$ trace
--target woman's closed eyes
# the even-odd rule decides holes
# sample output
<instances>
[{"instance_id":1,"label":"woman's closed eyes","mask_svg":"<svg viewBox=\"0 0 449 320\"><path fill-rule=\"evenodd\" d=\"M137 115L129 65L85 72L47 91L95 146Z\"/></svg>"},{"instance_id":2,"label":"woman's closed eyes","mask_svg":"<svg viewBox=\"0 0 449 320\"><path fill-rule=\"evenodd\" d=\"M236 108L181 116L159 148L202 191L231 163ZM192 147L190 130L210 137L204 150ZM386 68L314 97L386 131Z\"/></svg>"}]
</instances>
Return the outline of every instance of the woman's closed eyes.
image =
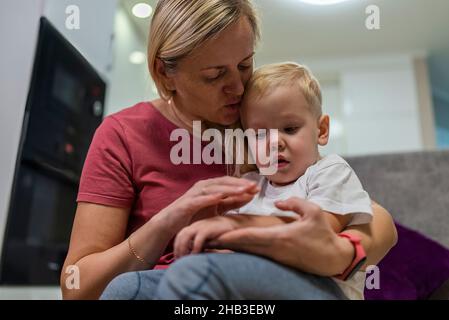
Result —
<instances>
[{"instance_id":1,"label":"woman's closed eyes","mask_svg":"<svg viewBox=\"0 0 449 320\"><path fill-rule=\"evenodd\" d=\"M205 81L209 83L213 82L221 78L226 74L226 69L224 68L220 68L222 69L217 69L214 71L213 71L206 75ZM251 60L251 62L249 63L243 63L238 66L238 69L241 71L246 71L252 68L253 65Z\"/></svg>"}]
</instances>

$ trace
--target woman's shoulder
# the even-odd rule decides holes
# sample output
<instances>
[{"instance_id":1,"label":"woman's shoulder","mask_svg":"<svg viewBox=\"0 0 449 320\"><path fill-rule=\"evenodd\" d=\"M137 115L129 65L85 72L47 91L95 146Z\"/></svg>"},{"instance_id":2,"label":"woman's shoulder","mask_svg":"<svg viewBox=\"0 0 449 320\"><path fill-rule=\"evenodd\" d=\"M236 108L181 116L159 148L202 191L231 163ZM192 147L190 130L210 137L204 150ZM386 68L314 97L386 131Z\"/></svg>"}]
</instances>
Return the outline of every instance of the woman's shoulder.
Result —
<instances>
[{"instance_id":1,"label":"woman's shoulder","mask_svg":"<svg viewBox=\"0 0 449 320\"><path fill-rule=\"evenodd\" d=\"M93 141L100 145L106 146L119 145L123 145L129 150L144 147L149 147L153 148L158 145L164 140L169 141L170 133L177 127L167 119L153 106L151 102L141 102L132 106L106 116L96 131L95 136Z\"/></svg>"},{"instance_id":2,"label":"woman's shoulder","mask_svg":"<svg viewBox=\"0 0 449 320\"><path fill-rule=\"evenodd\" d=\"M140 102L130 107L125 108L117 112L107 115L104 119L101 125L102 129L107 131L111 130L140 135L142 134L147 135L152 132L170 131L177 128L177 126L168 120L152 103L153 102Z\"/></svg>"},{"instance_id":3,"label":"woman's shoulder","mask_svg":"<svg viewBox=\"0 0 449 320\"><path fill-rule=\"evenodd\" d=\"M108 115L105 119L111 118L120 123L125 124L138 125L139 123L144 124L152 123L153 124L157 123L161 125L170 126L176 126L162 115L160 111L156 109L156 108L152 102L146 101L148 102L140 102L130 107L125 108L117 112Z\"/></svg>"}]
</instances>

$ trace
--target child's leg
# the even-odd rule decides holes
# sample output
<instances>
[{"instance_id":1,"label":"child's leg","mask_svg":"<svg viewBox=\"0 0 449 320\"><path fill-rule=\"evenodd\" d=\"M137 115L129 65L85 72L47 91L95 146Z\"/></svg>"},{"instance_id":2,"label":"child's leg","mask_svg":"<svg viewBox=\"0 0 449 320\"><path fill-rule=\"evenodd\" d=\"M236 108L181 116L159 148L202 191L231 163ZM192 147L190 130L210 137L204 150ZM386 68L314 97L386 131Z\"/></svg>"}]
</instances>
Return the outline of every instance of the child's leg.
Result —
<instances>
[{"instance_id":1,"label":"child's leg","mask_svg":"<svg viewBox=\"0 0 449 320\"><path fill-rule=\"evenodd\" d=\"M110 282L100 297L101 300L151 300L160 281L166 270L144 270L146 271L133 272L129 272L119 275Z\"/></svg>"},{"instance_id":2,"label":"child's leg","mask_svg":"<svg viewBox=\"0 0 449 320\"><path fill-rule=\"evenodd\" d=\"M166 272L160 282L155 295L155 299L283 299L346 299L342 292L332 279L300 272L259 256L239 253L224 254L208 253L184 257L173 264Z\"/></svg>"}]
</instances>

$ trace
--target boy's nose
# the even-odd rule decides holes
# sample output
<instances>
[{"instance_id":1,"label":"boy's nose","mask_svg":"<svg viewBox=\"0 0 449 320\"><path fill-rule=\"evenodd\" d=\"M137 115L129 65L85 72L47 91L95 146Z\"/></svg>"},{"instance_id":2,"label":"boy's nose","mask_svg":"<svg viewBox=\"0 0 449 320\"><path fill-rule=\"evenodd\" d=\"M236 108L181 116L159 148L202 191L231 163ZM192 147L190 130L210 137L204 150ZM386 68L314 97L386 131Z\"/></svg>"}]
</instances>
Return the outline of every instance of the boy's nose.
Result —
<instances>
[{"instance_id":1,"label":"boy's nose","mask_svg":"<svg viewBox=\"0 0 449 320\"><path fill-rule=\"evenodd\" d=\"M278 150L281 151L285 149L285 144L284 140L280 137L278 137L277 146L278 144Z\"/></svg>"}]
</instances>

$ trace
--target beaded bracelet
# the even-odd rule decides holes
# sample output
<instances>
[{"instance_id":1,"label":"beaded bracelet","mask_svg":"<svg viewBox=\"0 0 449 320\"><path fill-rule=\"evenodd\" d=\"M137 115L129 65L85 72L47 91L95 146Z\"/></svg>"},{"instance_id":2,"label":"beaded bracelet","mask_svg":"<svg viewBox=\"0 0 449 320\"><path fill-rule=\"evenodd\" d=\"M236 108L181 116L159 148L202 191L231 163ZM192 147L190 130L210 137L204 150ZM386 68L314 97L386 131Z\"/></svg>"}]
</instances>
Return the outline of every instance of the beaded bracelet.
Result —
<instances>
[{"instance_id":1,"label":"beaded bracelet","mask_svg":"<svg viewBox=\"0 0 449 320\"><path fill-rule=\"evenodd\" d=\"M128 243L130 251L135 257L136 258L141 262L146 264L151 265L150 263L149 263L137 254L136 250L134 248L131 243L131 234L128 238Z\"/></svg>"}]
</instances>

